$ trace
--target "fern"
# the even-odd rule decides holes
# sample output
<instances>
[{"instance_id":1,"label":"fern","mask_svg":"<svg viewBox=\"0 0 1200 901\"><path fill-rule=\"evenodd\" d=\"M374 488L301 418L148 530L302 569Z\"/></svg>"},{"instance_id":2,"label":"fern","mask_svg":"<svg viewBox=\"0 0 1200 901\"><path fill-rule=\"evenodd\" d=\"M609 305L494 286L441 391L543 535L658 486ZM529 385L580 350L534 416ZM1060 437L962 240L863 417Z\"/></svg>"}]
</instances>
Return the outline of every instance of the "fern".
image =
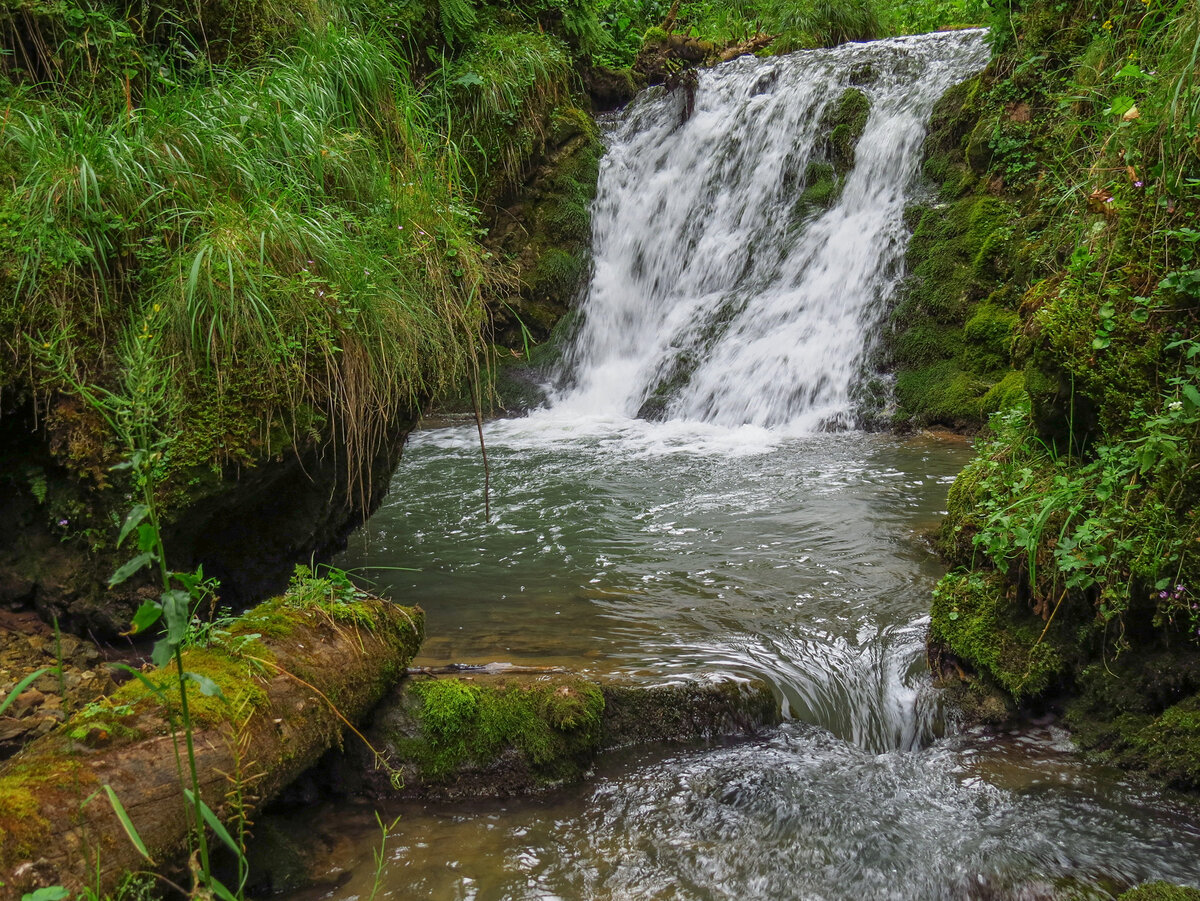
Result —
<instances>
[{"instance_id":1,"label":"fern","mask_svg":"<svg viewBox=\"0 0 1200 901\"><path fill-rule=\"evenodd\" d=\"M447 44L451 46L460 46L468 42L471 37L477 22L477 17L474 0L439 0L439 15L443 36Z\"/></svg>"}]
</instances>

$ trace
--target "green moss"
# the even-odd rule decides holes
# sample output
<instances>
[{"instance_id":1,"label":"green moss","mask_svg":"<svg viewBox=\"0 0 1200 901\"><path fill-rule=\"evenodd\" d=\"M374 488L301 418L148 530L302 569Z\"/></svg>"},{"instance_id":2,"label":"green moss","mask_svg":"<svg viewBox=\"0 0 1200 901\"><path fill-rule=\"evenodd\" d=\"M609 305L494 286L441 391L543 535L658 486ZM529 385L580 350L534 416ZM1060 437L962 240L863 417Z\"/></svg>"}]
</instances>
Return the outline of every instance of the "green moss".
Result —
<instances>
[{"instance_id":1,"label":"green moss","mask_svg":"<svg viewBox=\"0 0 1200 901\"><path fill-rule=\"evenodd\" d=\"M895 343L895 356L898 364L907 369L913 369L932 365L946 360L956 354L956 350L963 347L963 337L961 329L940 324L935 321L927 319L919 321L901 333Z\"/></svg>"},{"instance_id":2,"label":"green moss","mask_svg":"<svg viewBox=\"0 0 1200 901\"><path fill-rule=\"evenodd\" d=\"M973 374L962 371L955 361L945 361L917 370L902 371L897 374L895 390L898 407L895 417L898 422L914 421L929 424L935 423L957 428L978 424L982 415L981 399L989 389L989 384Z\"/></svg>"},{"instance_id":3,"label":"green moss","mask_svg":"<svg viewBox=\"0 0 1200 901\"><path fill-rule=\"evenodd\" d=\"M1175 885L1160 881L1147 883L1125 892L1118 897L1118 901L1200 901L1200 889Z\"/></svg>"},{"instance_id":4,"label":"green moss","mask_svg":"<svg viewBox=\"0 0 1200 901\"><path fill-rule=\"evenodd\" d=\"M1024 372L1010 371L1004 375L1002 379L991 387L984 396L981 402L981 412L986 415L1020 406L1028 408L1029 400L1029 395L1026 389L1026 377Z\"/></svg>"},{"instance_id":5,"label":"green moss","mask_svg":"<svg viewBox=\"0 0 1200 901\"><path fill-rule=\"evenodd\" d=\"M669 39L667 32L659 26L652 26L647 28L643 36L643 46L655 46L667 43Z\"/></svg>"},{"instance_id":6,"label":"green moss","mask_svg":"<svg viewBox=\"0 0 1200 901\"><path fill-rule=\"evenodd\" d=\"M947 500L947 514L940 528L940 547L952 564L968 565L973 559L975 552L972 539L978 527L978 506L981 484L986 472L985 467L973 462L961 471L949 489Z\"/></svg>"},{"instance_id":7,"label":"green moss","mask_svg":"<svg viewBox=\"0 0 1200 901\"><path fill-rule=\"evenodd\" d=\"M824 114L821 128L828 134L827 149L828 156L838 176L845 176L854 166L856 146L864 131L870 110L870 102L865 93L857 88L848 88Z\"/></svg>"},{"instance_id":8,"label":"green moss","mask_svg":"<svg viewBox=\"0 0 1200 901\"><path fill-rule=\"evenodd\" d=\"M830 208L836 202L844 183L838 179L833 164L822 160L812 160L806 166L803 178L804 187L796 202L795 212L796 218L803 218L813 213Z\"/></svg>"},{"instance_id":9,"label":"green moss","mask_svg":"<svg viewBox=\"0 0 1200 901\"><path fill-rule=\"evenodd\" d=\"M1019 699L1041 696L1065 671L1066 658L1061 621L1057 621L1043 634L1044 623L1003 596L1000 579L974 574L953 573L943 578L935 591L931 614L931 643L943 647L979 674L992 680L1013 697Z\"/></svg>"},{"instance_id":10,"label":"green moss","mask_svg":"<svg viewBox=\"0 0 1200 901\"><path fill-rule=\"evenodd\" d=\"M1016 384L1009 377L1012 342L1019 316L999 303L1007 293L1002 287L1012 268L1007 261L1014 239L1011 206L994 197L971 195L921 210L907 253L911 274L901 289L901 298L892 316L893 328L887 351L896 373L897 421L945 424L956 428L980 425L986 415L1010 397Z\"/></svg>"},{"instance_id":11,"label":"green moss","mask_svg":"<svg viewBox=\"0 0 1200 901\"><path fill-rule=\"evenodd\" d=\"M50 825L40 814L40 805L34 789L27 783L22 784L11 778L0 778L0 860L6 863L32 857L49 834Z\"/></svg>"},{"instance_id":12,"label":"green moss","mask_svg":"<svg viewBox=\"0 0 1200 901\"><path fill-rule=\"evenodd\" d=\"M191 719L196 726L215 726L243 721L254 710L265 706L267 698L261 675L255 664L239 655L232 655L218 648L188 648L183 654L184 673L194 673L210 680L219 688L219 694L205 695L195 681L185 682ZM139 734L132 730L139 713L158 711L164 704L174 718L180 715L178 682L173 663L144 677L154 688L139 679L124 683L110 698L114 705L129 707L129 713L122 721L126 728L124 733L114 733L113 738L133 738Z\"/></svg>"},{"instance_id":13,"label":"green moss","mask_svg":"<svg viewBox=\"0 0 1200 901\"><path fill-rule=\"evenodd\" d=\"M1009 367L1011 355L1010 350L1014 332L1018 322L1018 314L984 302L976 307L972 315L963 326L964 349L962 353L963 368L981 375Z\"/></svg>"},{"instance_id":14,"label":"green moss","mask_svg":"<svg viewBox=\"0 0 1200 901\"><path fill-rule=\"evenodd\" d=\"M0 872L7 873L20 861L34 858L50 836L50 822L39 813L45 805L75 799L79 802L94 789L96 778L78 759L59 754L43 753L33 756L26 754L11 761L0 772Z\"/></svg>"},{"instance_id":15,"label":"green moss","mask_svg":"<svg viewBox=\"0 0 1200 901\"><path fill-rule=\"evenodd\" d=\"M415 683L412 689L420 699L421 739L402 739L396 743L401 753L416 761L424 775L435 778L447 776L466 763L486 764L507 751L516 751L539 778L552 781L574 775L599 742L604 699L598 687L581 679L479 686L455 679L437 679Z\"/></svg>"},{"instance_id":16,"label":"green moss","mask_svg":"<svg viewBox=\"0 0 1200 901\"><path fill-rule=\"evenodd\" d=\"M581 256L558 248L552 248L542 253L531 270L524 276L524 280L535 297L542 296L564 297L573 293L578 286L585 271L585 264Z\"/></svg>"}]
</instances>

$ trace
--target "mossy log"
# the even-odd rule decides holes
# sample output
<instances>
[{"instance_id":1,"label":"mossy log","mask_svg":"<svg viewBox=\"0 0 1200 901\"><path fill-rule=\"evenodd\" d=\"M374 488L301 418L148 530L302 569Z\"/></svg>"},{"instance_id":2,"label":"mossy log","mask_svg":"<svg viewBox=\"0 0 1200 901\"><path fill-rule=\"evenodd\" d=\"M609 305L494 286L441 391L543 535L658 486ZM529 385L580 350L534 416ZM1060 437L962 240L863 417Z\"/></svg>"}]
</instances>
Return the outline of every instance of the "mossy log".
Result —
<instances>
[{"instance_id":1,"label":"mossy log","mask_svg":"<svg viewBox=\"0 0 1200 901\"><path fill-rule=\"evenodd\" d=\"M344 723L362 718L401 675L423 639L423 612L374 599L332 600L293 594L262 604L233 624L221 648L194 649L184 653L184 670L209 678L221 688L219 696L201 694L194 682L188 691L202 798L226 823L252 814L342 738ZM33 743L0 770L0 901L17 898L37 886L61 884L73 892L88 888L110 891L124 872L148 866L125 833L103 788L110 785L155 862L161 865L187 849L190 820L181 789L182 735L173 731L178 692L173 666L128 682L107 699L77 712L58 730Z\"/></svg>"}]
</instances>

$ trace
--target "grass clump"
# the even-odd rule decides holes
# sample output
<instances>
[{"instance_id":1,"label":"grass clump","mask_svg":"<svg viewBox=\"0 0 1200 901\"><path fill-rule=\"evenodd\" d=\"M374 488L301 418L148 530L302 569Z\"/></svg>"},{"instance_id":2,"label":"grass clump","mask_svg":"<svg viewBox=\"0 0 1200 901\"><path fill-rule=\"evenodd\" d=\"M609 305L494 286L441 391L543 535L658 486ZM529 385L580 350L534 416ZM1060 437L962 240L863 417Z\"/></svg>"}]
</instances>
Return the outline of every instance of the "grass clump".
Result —
<instances>
[{"instance_id":1,"label":"grass clump","mask_svg":"<svg viewBox=\"0 0 1200 901\"><path fill-rule=\"evenodd\" d=\"M567 46L557 36L514 29L502 29L476 34L470 48L437 73L444 94L441 102L452 140L463 150L465 161L471 166L476 194L500 195L515 188L545 144L553 110L569 100L574 74Z\"/></svg>"},{"instance_id":2,"label":"grass clump","mask_svg":"<svg viewBox=\"0 0 1200 901\"><path fill-rule=\"evenodd\" d=\"M393 421L466 373L479 346L483 290L500 276L477 241L477 213L463 201L463 163L409 80L406 60L388 37L331 24L298 38L297 45L246 69L148 82L132 105L25 86L14 89L1 142L13 186L0 203L0 322L8 332L0 386L28 386L40 396L78 384L112 384L126 344L158 337L163 344L161 381L170 386L164 433L207 432L164 454L163 469L254 462L286 445L337 439L350 461L367 461ZM105 460L77 462L103 470Z\"/></svg>"}]
</instances>

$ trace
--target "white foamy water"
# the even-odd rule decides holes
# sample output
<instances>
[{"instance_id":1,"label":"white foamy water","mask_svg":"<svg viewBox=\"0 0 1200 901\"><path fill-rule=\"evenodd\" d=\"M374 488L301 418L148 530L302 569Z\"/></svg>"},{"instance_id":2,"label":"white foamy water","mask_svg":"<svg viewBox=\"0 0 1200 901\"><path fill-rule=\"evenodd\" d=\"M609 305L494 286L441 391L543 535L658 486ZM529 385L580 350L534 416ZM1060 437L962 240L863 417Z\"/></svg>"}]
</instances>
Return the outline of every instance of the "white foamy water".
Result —
<instances>
[{"instance_id":1,"label":"white foamy water","mask_svg":"<svg viewBox=\"0 0 1200 901\"><path fill-rule=\"evenodd\" d=\"M553 406L577 416L634 416L665 379L683 383L667 395L666 417L730 426L751 425L801 432L853 422L851 393L876 325L902 272L906 233L902 213L915 185L926 124L934 103L945 90L984 65L988 54L980 30L904 38L760 60L748 56L700 74L693 115L684 121L684 92L649 91L613 124L594 211L595 272L583 307L584 325L570 356L573 384L553 399ZM852 86L866 93L871 112L837 203L819 215L797 209L807 167L823 153L822 115Z\"/></svg>"}]
</instances>

